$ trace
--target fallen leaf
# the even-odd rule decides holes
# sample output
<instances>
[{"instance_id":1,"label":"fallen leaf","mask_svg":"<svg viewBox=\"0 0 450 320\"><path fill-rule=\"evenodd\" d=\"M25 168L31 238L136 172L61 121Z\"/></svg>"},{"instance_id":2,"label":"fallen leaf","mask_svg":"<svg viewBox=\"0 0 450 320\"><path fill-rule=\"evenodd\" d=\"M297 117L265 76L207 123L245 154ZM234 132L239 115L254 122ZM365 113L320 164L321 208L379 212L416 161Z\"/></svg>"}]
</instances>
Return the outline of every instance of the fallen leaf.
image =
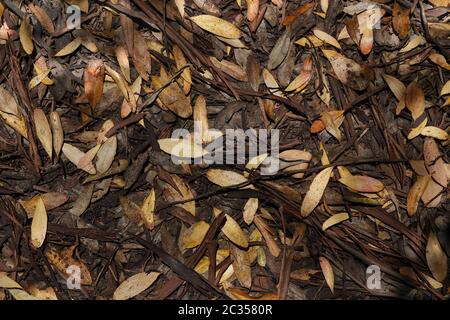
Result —
<instances>
[{"instance_id":1,"label":"fallen leaf","mask_svg":"<svg viewBox=\"0 0 450 320\"><path fill-rule=\"evenodd\" d=\"M247 248L248 246L248 240L246 235L239 225L232 217L227 214L225 214L226 218L226 221L222 228L222 231L227 238L232 242L238 246L243 248Z\"/></svg>"},{"instance_id":2,"label":"fallen leaf","mask_svg":"<svg viewBox=\"0 0 450 320\"><path fill-rule=\"evenodd\" d=\"M303 200L301 207L301 213L302 217L307 217L314 209L319 203L327 186L332 173L333 167L329 167L324 169L317 174L313 180Z\"/></svg>"},{"instance_id":3,"label":"fallen leaf","mask_svg":"<svg viewBox=\"0 0 450 320\"><path fill-rule=\"evenodd\" d=\"M208 15L197 15L199 16L190 17L191 20L201 28L218 36L226 38L240 38L241 34L240 30L233 24L223 19L214 16Z\"/></svg>"},{"instance_id":4,"label":"fallen leaf","mask_svg":"<svg viewBox=\"0 0 450 320\"><path fill-rule=\"evenodd\" d=\"M441 246L437 237L433 231L429 235L426 248L426 258L428 266L433 275L436 280L440 282L444 280L447 276L448 265L447 264L447 257L444 251Z\"/></svg>"},{"instance_id":5,"label":"fallen leaf","mask_svg":"<svg viewBox=\"0 0 450 320\"><path fill-rule=\"evenodd\" d=\"M147 273L143 272L134 275L122 282L119 286L114 292L113 296L113 300L127 300L134 297L149 288L156 280L160 274L159 272L153 272Z\"/></svg>"},{"instance_id":6,"label":"fallen leaf","mask_svg":"<svg viewBox=\"0 0 450 320\"><path fill-rule=\"evenodd\" d=\"M349 219L349 216L347 212L343 212L345 213L341 213L335 214L333 215L324 222L322 226L322 230L324 231L333 226L341 222Z\"/></svg>"},{"instance_id":7,"label":"fallen leaf","mask_svg":"<svg viewBox=\"0 0 450 320\"><path fill-rule=\"evenodd\" d=\"M324 257L320 257L319 260L321 269L324 276L326 282L333 294L334 294L334 274L332 266L328 259Z\"/></svg>"},{"instance_id":8,"label":"fallen leaf","mask_svg":"<svg viewBox=\"0 0 450 320\"><path fill-rule=\"evenodd\" d=\"M370 193L374 193L379 192L385 188L382 182L374 178L366 176L356 175L351 176L345 176L340 178L339 181L351 189L359 192Z\"/></svg>"},{"instance_id":9,"label":"fallen leaf","mask_svg":"<svg viewBox=\"0 0 450 320\"><path fill-rule=\"evenodd\" d=\"M39 197L36 203L36 206L31 226L31 243L33 247L37 248L41 247L45 239L47 231L47 225L48 219L47 214L44 203L40 197Z\"/></svg>"}]
</instances>

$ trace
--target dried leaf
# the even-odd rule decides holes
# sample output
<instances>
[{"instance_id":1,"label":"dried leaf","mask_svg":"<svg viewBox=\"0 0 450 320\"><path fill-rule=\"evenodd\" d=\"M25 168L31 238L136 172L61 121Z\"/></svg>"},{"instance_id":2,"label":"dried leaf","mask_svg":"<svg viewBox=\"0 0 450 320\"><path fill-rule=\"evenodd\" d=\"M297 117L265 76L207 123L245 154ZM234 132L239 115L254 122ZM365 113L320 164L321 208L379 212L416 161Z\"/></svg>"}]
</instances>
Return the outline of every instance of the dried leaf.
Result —
<instances>
[{"instance_id":1,"label":"dried leaf","mask_svg":"<svg viewBox=\"0 0 450 320\"><path fill-rule=\"evenodd\" d=\"M119 286L114 292L113 296L113 300L127 300L134 297L149 288L156 280L160 274L159 272L153 272L147 273L143 272L134 275L122 282Z\"/></svg>"},{"instance_id":2,"label":"dried leaf","mask_svg":"<svg viewBox=\"0 0 450 320\"><path fill-rule=\"evenodd\" d=\"M153 229L155 225L154 217L155 205L155 190L153 187L150 191L149 195L145 198L141 209L141 218L145 225L149 230L153 230Z\"/></svg>"},{"instance_id":3,"label":"dried leaf","mask_svg":"<svg viewBox=\"0 0 450 320\"><path fill-rule=\"evenodd\" d=\"M218 36L226 38L240 38L241 34L240 30L233 24L223 19L214 16L208 15L197 15L199 16L190 17L191 20L201 28Z\"/></svg>"},{"instance_id":4,"label":"dried leaf","mask_svg":"<svg viewBox=\"0 0 450 320\"><path fill-rule=\"evenodd\" d=\"M232 217L227 214L225 214L226 218L226 221L222 228L222 231L227 238L232 242L238 246L243 248L247 248L248 246L248 240L246 235L239 225Z\"/></svg>"},{"instance_id":5,"label":"dried leaf","mask_svg":"<svg viewBox=\"0 0 450 320\"><path fill-rule=\"evenodd\" d=\"M248 180L242 175L233 171L224 170L220 169L209 169L206 174L206 177L212 182L222 187L228 187L232 186L246 183Z\"/></svg>"},{"instance_id":6,"label":"dried leaf","mask_svg":"<svg viewBox=\"0 0 450 320\"><path fill-rule=\"evenodd\" d=\"M44 148L50 159L52 158L52 143L53 138L49 123L47 119L43 110L37 107L34 111L34 122L37 136L39 140Z\"/></svg>"},{"instance_id":7,"label":"dried leaf","mask_svg":"<svg viewBox=\"0 0 450 320\"><path fill-rule=\"evenodd\" d=\"M426 250L426 258L428 266L433 275L436 280L440 282L444 280L447 276L448 265L447 264L447 257L439 242L438 238L434 232L431 232L428 238Z\"/></svg>"},{"instance_id":8,"label":"dried leaf","mask_svg":"<svg viewBox=\"0 0 450 320\"><path fill-rule=\"evenodd\" d=\"M72 41L55 54L55 57L60 57L68 55L72 53L78 49L82 42L82 38L78 37Z\"/></svg>"},{"instance_id":9,"label":"dried leaf","mask_svg":"<svg viewBox=\"0 0 450 320\"><path fill-rule=\"evenodd\" d=\"M322 230L324 231L333 226L341 222L349 219L349 216L347 212L343 212L345 213L341 213L335 214L333 215L324 222L322 226Z\"/></svg>"},{"instance_id":10,"label":"dried leaf","mask_svg":"<svg viewBox=\"0 0 450 320\"><path fill-rule=\"evenodd\" d=\"M339 181L351 189L358 192L369 193L374 193L379 192L385 188L382 182L374 178L366 176L356 175L351 176L345 176L340 178Z\"/></svg>"},{"instance_id":11,"label":"dried leaf","mask_svg":"<svg viewBox=\"0 0 450 320\"><path fill-rule=\"evenodd\" d=\"M432 177L428 176L419 176L416 181L410 189L408 193L406 207L407 205L407 212L409 216L413 216L417 210L418 204L423 194L426 189L428 184Z\"/></svg>"},{"instance_id":12,"label":"dried leaf","mask_svg":"<svg viewBox=\"0 0 450 320\"><path fill-rule=\"evenodd\" d=\"M63 144L62 150L63 154L75 165L80 169L85 171L90 174L96 174L96 170L94 166L90 160L86 158L86 154L74 146L70 144L66 143Z\"/></svg>"},{"instance_id":13,"label":"dried leaf","mask_svg":"<svg viewBox=\"0 0 450 320\"><path fill-rule=\"evenodd\" d=\"M19 31L20 41L25 52L29 55L33 52L34 48L34 46L32 38L31 28L26 18L21 23Z\"/></svg>"},{"instance_id":14,"label":"dried leaf","mask_svg":"<svg viewBox=\"0 0 450 320\"><path fill-rule=\"evenodd\" d=\"M258 198L249 198L244 207L243 212L243 218L245 222L249 225L253 222L254 217L258 208L259 203Z\"/></svg>"},{"instance_id":15,"label":"dried leaf","mask_svg":"<svg viewBox=\"0 0 450 320\"><path fill-rule=\"evenodd\" d=\"M97 60L92 60L88 62L84 74L84 84L85 94L92 108L95 108L102 97L103 93L103 88L105 68L104 69L103 61L99 59L95 59Z\"/></svg>"},{"instance_id":16,"label":"dried leaf","mask_svg":"<svg viewBox=\"0 0 450 320\"><path fill-rule=\"evenodd\" d=\"M305 196L302 203L301 208L301 213L302 217L307 217L314 209L319 203L327 186L332 173L333 167L329 167L324 169L316 175L311 184L308 191Z\"/></svg>"},{"instance_id":17,"label":"dried leaf","mask_svg":"<svg viewBox=\"0 0 450 320\"><path fill-rule=\"evenodd\" d=\"M53 112L50 112L50 125L52 130L52 134L53 148L55 152L56 157L58 158L63 146L64 142L64 133L59 114L55 111L51 111Z\"/></svg>"},{"instance_id":18,"label":"dried leaf","mask_svg":"<svg viewBox=\"0 0 450 320\"><path fill-rule=\"evenodd\" d=\"M328 259L324 257L320 257L319 260L321 269L324 276L327 284L334 295L334 274L332 266Z\"/></svg>"},{"instance_id":19,"label":"dried leaf","mask_svg":"<svg viewBox=\"0 0 450 320\"><path fill-rule=\"evenodd\" d=\"M313 32L315 36L326 43L327 43L339 49L341 49L341 47L337 40L333 37L327 33L318 29L314 29Z\"/></svg>"},{"instance_id":20,"label":"dried leaf","mask_svg":"<svg viewBox=\"0 0 450 320\"><path fill-rule=\"evenodd\" d=\"M411 112L413 119L414 120L418 119L424 112L425 108L425 99L423 91L419 84L415 80L407 86L405 94L405 105Z\"/></svg>"},{"instance_id":21,"label":"dried leaf","mask_svg":"<svg viewBox=\"0 0 450 320\"><path fill-rule=\"evenodd\" d=\"M41 247L45 239L47 231L47 223L48 219L47 214L44 203L40 197L39 197L36 203L36 206L31 226L31 243L33 247L37 248Z\"/></svg>"}]
</instances>

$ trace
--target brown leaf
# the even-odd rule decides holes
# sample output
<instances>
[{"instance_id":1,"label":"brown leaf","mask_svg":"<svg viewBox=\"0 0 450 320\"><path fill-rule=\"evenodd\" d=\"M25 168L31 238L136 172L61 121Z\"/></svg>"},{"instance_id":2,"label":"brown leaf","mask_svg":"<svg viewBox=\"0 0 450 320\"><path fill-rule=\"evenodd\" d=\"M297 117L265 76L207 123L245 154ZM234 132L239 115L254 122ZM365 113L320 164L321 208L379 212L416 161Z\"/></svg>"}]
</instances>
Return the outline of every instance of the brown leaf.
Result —
<instances>
[{"instance_id":1,"label":"brown leaf","mask_svg":"<svg viewBox=\"0 0 450 320\"><path fill-rule=\"evenodd\" d=\"M432 273L434 278L438 281L443 281L447 276L448 265L447 264L447 257L444 251L441 246L437 237L433 231L429 235L426 250L426 255L427 263Z\"/></svg>"},{"instance_id":2,"label":"brown leaf","mask_svg":"<svg viewBox=\"0 0 450 320\"><path fill-rule=\"evenodd\" d=\"M414 120L418 119L424 112L425 108L425 99L423 91L419 84L415 80L407 86L405 94L405 102L406 106L411 112L413 119Z\"/></svg>"},{"instance_id":3,"label":"brown leaf","mask_svg":"<svg viewBox=\"0 0 450 320\"><path fill-rule=\"evenodd\" d=\"M102 97L103 93L103 87L105 70L102 59L95 59L97 60L92 60L88 62L84 73L84 84L85 94L92 108L95 108L98 103Z\"/></svg>"}]
</instances>

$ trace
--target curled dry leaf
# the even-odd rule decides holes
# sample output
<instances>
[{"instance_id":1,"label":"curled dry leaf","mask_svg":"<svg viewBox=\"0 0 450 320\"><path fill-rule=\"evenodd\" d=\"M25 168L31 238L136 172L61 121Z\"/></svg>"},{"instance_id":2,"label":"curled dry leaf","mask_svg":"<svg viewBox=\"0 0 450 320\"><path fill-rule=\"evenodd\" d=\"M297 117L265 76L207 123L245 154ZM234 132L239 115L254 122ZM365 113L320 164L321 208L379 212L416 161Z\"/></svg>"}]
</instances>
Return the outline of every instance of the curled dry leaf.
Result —
<instances>
[{"instance_id":1,"label":"curled dry leaf","mask_svg":"<svg viewBox=\"0 0 450 320\"><path fill-rule=\"evenodd\" d=\"M144 199L143 204L141 208L141 218L145 226L150 230L154 229L155 224L154 217L155 205L156 201L155 194L155 190L153 187L150 191L149 195Z\"/></svg>"},{"instance_id":2,"label":"curled dry leaf","mask_svg":"<svg viewBox=\"0 0 450 320\"><path fill-rule=\"evenodd\" d=\"M19 30L20 41L25 52L29 55L33 52L34 48L34 44L33 44L31 27L28 22L26 18L22 21Z\"/></svg>"},{"instance_id":3,"label":"curled dry leaf","mask_svg":"<svg viewBox=\"0 0 450 320\"><path fill-rule=\"evenodd\" d=\"M324 257L320 257L319 260L321 269L324 276L326 282L333 294L334 292L334 274L332 266L328 259Z\"/></svg>"},{"instance_id":4,"label":"curled dry leaf","mask_svg":"<svg viewBox=\"0 0 450 320\"><path fill-rule=\"evenodd\" d=\"M425 118L419 125L411 130L407 137L409 140L413 139L422 133L422 130L425 128L428 121L428 118Z\"/></svg>"},{"instance_id":5,"label":"curled dry leaf","mask_svg":"<svg viewBox=\"0 0 450 320\"><path fill-rule=\"evenodd\" d=\"M240 38L241 34L240 30L233 24L223 19L214 16L208 15L200 15L189 18L201 28L218 36L225 38Z\"/></svg>"},{"instance_id":6,"label":"curled dry leaf","mask_svg":"<svg viewBox=\"0 0 450 320\"><path fill-rule=\"evenodd\" d=\"M413 216L417 210L418 204L423 194L426 189L428 184L431 179L431 177L427 175L428 176L419 176L416 181L410 189L408 193L407 200L407 212L409 216Z\"/></svg>"},{"instance_id":7,"label":"curled dry leaf","mask_svg":"<svg viewBox=\"0 0 450 320\"><path fill-rule=\"evenodd\" d=\"M115 291L113 295L113 300L127 300L134 297L149 288L156 280L160 274L159 272L153 272L147 273L143 272L132 276L121 283Z\"/></svg>"},{"instance_id":8,"label":"curled dry leaf","mask_svg":"<svg viewBox=\"0 0 450 320\"><path fill-rule=\"evenodd\" d=\"M50 159L52 158L52 150L53 139L52 134L49 123L47 119L43 110L37 107L34 111L34 122L37 136L39 140L44 148Z\"/></svg>"},{"instance_id":9,"label":"curled dry leaf","mask_svg":"<svg viewBox=\"0 0 450 320\"><path fill-rule=\"evenodd\" d=\"M47 214L44 203L41 197L38 197L36 204L35 210L31 226L31 243L33 247L37 248L41 247L45 239L47 231L47 225L48 219Z\"/></svg>"},{"instance_id":10,"label":"curled dry leaf","mask_svg":"<svg viewBox=\"0 0 450 320\"><path fill-rule=\"evenodd\" d=\"M343 212L343 213L334 214L324 222L322 226L322 230L324 231L333 226L339 223L349 219L349 216L347 212Z\"/></svg>"},{"instance_id":11,"label":"curled dry leaf","mask_svg":"<svg viewBox=\"0 0 450 320\"><path fill-rule=\"evenodd\" d=\"M310 214L319 203L327 186L332 173L333 167L329 167L324 169L317 174L313 180L303 200L301 207L301 216L306 217Z\"/></svg>"},{"instance_id":12,"label":"curled dry leaf","mask_svg":"<svg viewBox=\"0 0 450 320\"><path fill-rule=\"evenodd\" d=\"M374 193L379 192L385 188L382 182L374 178L366 176L356 175L351 176L345 176L340 178L339 181L351 189L359 192L370 193Z\"/></svg>"},{"instance_id":13,"label":"curled dry leaf","mask_svg":"<svg viewBox=\"0 0 450 320\"><path fill-rule=\"evenodd\" d=\"M26 139L28 139L27 127L18 105L15 98L11 94L11 93L2 86L0 86L0 115L8 126L12 127L16 131Z\"/></svg>"},{"instance_id":14,"label":"curled dry leaf","mask_svg":"<svg viewBox=\"0 0 450 320\"><path fill-rule=\"evenodd\" d=\"M98 59L89 61L86 67L84 74L84 84L85 94L92 108L95 108L101 98L103 94L103 88L105 69L102 60Z\"/></svg>"},{"instance_id":15,"label":"curled dry leaf","mask_svg":"<svg viewBox=\"0 0 450 320\"><path fill-rule=\"evenodd\" d=\"M50 112L50 125L52 130L52 134L53 148L55 152L56 157L58 158L64 143L64 133L59 114L55 111L51 111L53 112Z\"/></svg>"},{"instance_id":16,"label":"curled dry leaf","mask_svg":"<svg viewBox=\"0 0 450 320\"><path fill-rule=\"evenodd\" d=\"M426 255L427 263L435 279L440 282L444 280L447 276L448 265L447 262L447 257L439 242L438 238L434 232L431 232L429 235L426 250Z\"/></svg>"},{"instance_id":17,"label":"curled dry leaf","mask_svg":"<svg viewBox=\"0 0 450 320\"><path fill-rule=\"evenodd\" d=\"M51 70L49 69L43 71L41 70L40 69L38 75L31 79L29 83L28 88L30 90L32 89L41 83L44 79L48 79L47 75L48 76ZM50 78L49 80L51 81Z\"/></svg>"},{"instance_id":18,"label":"curled dry leaf","mask_svg":"<svg viewBox=\"0 0 450 320\"><path fill-rule=\"evenodd\" d=\"M248 238L247 236L236 221L230 216L226 213L226 221L222 228L222 231L227 238L232 242L238 246L243 248L247 248L248 246Z\"/></svg>"},{"instance_id":19,"label":"curled dry leaf","mask_svg":"<svg viewBox=\"0 0 450 320\"><path fill-rule=\"evenodd\" d=\"M450 71L450 64L448 63L443 55L436 53L431 53L428 58L434 63L445 69Z\"/></svg>"}]
</instances>

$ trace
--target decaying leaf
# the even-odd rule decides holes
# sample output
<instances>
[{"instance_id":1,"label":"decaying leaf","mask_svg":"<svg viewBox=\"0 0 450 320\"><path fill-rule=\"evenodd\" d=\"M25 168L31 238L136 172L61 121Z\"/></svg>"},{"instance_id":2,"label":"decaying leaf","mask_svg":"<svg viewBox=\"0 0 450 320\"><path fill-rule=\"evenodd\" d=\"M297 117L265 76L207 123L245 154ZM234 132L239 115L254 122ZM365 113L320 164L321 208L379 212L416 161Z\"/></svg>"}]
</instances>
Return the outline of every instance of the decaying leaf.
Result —
<instances>
[{"instance_id":1,"label":"decaying leaf","mask_svg":"<svg viewBox=\"0 0 450 320\"><path fill-rule=\"evenodd\" d=\"M341 213L335 214L333 215L324 222L322 226L322 230L324 230L324 231L333 226L339 223L348 219L349 219L349 217L348 213L344 212L345 213Z\"/></svg>"},{"instance_id":2,"label":"decaying leaf","mask_svg":"<svg viewBox=\"0 0 450 320\"><path fill-rule=\"evenodd\" d=\"M374 178L366 176L356 175L351 176L345 176L340 178L339 181L348 187L358 192L370 193L374 193L379 192L385 188L382 182Z\"/></svg>"},{"instance_id":3,"label":"decaying leaf","mask_svg":"<svg viewBox=\"0 0 450 320\"><path fill-rule=\"evenodd\" d=\"M43 110L37 107L34 111L34 120L37 136L39 140L44 148L50 159L52 158L52 152L53 138L49 123Z\"/></svg>"}]
</instances>

